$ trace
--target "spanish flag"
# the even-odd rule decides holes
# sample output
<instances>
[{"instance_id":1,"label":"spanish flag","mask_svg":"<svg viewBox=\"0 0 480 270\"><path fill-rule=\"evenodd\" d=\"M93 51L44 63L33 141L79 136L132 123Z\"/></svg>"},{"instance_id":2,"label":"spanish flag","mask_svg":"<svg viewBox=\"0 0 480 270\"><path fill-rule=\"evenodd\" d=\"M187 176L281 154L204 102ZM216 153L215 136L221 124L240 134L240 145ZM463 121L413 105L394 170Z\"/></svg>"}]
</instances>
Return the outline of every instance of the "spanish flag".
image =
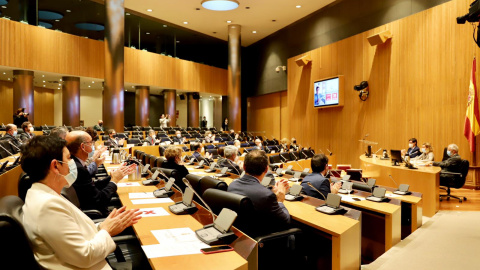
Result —
<instances>
[{"instance_id":1,"label":"spanish flag","mask_svg":"<svg viewBox=\"0 0 480 270\"><path fill-rule=\"evenodd\" d=\"M470 146L470 151L475 153L475 138L480 132L480 127L479 122L480 118L478 101L477 94L476 80L475 76L476 72L476 60L474 57L473 63L470 82L468 99L465 122L464 133L465 136L469 142Z\"/></svg>"}]
</instances>

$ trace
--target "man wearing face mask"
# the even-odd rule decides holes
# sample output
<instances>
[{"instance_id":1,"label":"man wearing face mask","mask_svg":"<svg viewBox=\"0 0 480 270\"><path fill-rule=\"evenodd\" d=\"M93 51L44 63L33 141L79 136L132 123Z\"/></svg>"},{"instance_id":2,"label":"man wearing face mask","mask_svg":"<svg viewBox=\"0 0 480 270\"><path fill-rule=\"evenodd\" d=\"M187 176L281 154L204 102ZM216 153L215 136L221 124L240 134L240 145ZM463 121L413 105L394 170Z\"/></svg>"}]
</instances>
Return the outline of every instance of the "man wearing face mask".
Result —
<instances>
[{"instance_id":1,"label":"man wearing face mask","mask_svg":"<svg viewBox=\"0 0 480 270\"><path fill-rule=\"evenodd\" d=\"M155 131L151 129L148 131L148 135L144 141L145 142L149 145L155 145L156 139Z\"/></svg>"},{"instance_id":2,"label":"man wearing face mask","mask_svg":"<svg viewBox=\"0 0 480 270\"><path fill-rule=\"evenodd\" d=\"M462 165L461 162L462 161L460 155L458 155L458 146L455 144L451 144L447 147L447 151L448 159L445 160L441 162L433 162L429 163L434 166L438 166L442 168L441 172L449 172L460 173ZM452 178L446 177L440 177L440 185L443 186L447 185L449 181L454 181L453 176Z\"/></svg>"},{"instance_id":3,"label":"man wearing face mask","mask_svg":"<svg viewBox=\"0 0 480 270\"><path fill-rule=\"evenodd\" d=\"M103 120L99 120L97 125L96 125L92 128L96 131L104 132L102 131L104 131L103 126Z\"/></svg>"},{"instance_id":4,"label":"man wearing face mask","mask_svg":"<svg viewBox=\"0 0 480 270\"><path fill-rule=\"evenodd\" d=\"M0 139L3 140L7 140L15 146L13 148L12 146L12 150L16 153L18 152L18 147L19 149L22 144L21 142L18 138L17 140L17 126L13 124L10 124L6 125L6 131L5 135Z\"/></svg>"},{"instance_id":5,"label":"man wearing face mask","mask_svg":"<svg viewBox=\"0 0 480 270\"><path fill-rule=\"evenodd\" d=\"M411 158L416 158L416 157L421 155L421 153L419 148L417 145L417 139L415 138L411 138L409 141L409 146L408 150L407 150L405 155L407 155ZM403 151L405 151L404 149Z\"/></svg>"},{"instance_id":6,"label":"man wearing face mask","mask_svg":"<svg viewBox=\"0 0 480 270\"><path fill-rule=\"evenodd\" d=\"M33 184L26 194L25 203L22 208L23 212L23 225L35 256L35 260L40 264L42 269L110 269L106 260L107 255L115 250L116 244L111 238L139 221L141 212L137 210L127 210L123 207L119 209L115 209L103 222L96 224L77 207L61 196L62 188L71 186L76 180L77 174L77 168L74 161L65 145L65 141L55 136L36 136L30 140L22 154L21 168L30 176L30 180Z\"/></svg>"},{"instance_id":7,"label":"man wearing face mask","mask_svg":"<svg viewBox=\"0 0 480 270\"><path fill-rule=\"evenodd\" d=\"M181 131L177 130L176 133L175 137L173 137L173 141L175 144L175 142L179 144L185 144L186 142L186 137L182 138L181 133Z\"/></svg>"},{"instance_id":8,"label":"man wearing face mask","mask_svg":"<svg viewBox=\"0 0 480 270\"><path fill-rule=\"evenodd\" d=\"M90 135L83 131L72 131L66 136L67 146L76 165L78 173L77 179L73 185L77 194L80 204L81 209L97 209L105 215L108 215L108 211L107 207L112 197L115 193L117 189L117 183L125 176L133 173L136 165L126 166L122 165L116 170L112 172L110 176L94 181L85 163L89 154L93 151L94 143Z\"/></svg>"},{"instance_id":9,"label":"man wearing face mask","mask_svg":"<svg viewBox=\"0 0 480 270\"><path fill-rule=\"evenodd\" d=\"M210 153L206 153L205 152L205 148L204 148L203 144L199 143L195 143L192 147L193 152L192 157L198 162L201 160L207 159L206 162L208 165L212 161L211 158L212 157ZM202 156L202 152L203 153L205 153L205 154L205 157Z\"/></svg>"},{"instance_id":10,"label":"man wearing face mask","mask_svg":"<svg viewBox=\"0 0 480 270\"><path fill-rule=\"evenodd\" d=\"M35 136L33 132L34 132L34 130L33 125L29 122L24 122L21 127L24 132L18 136L21 142L25 143L27 142Z\"/></svg>"}]
</instances>

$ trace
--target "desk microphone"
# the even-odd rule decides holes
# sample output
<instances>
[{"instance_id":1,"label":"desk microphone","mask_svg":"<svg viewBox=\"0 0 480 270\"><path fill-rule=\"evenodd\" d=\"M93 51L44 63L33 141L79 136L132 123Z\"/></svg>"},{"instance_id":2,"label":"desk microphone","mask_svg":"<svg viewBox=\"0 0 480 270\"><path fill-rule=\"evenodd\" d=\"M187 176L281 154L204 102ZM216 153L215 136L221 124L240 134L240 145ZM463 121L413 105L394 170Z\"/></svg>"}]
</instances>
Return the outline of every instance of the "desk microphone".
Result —
<instances>
[{"instance_id":1,"label":"desk microphone","mask_svg":"<svg viewBox=\"0 0 480 270\"><path fill-rule=\"evenodd\" d=\"M394 180L392 176L389 174L390 179L394 182L398 190L399 186L398 183Z\"/></svg>"},{"instance_id":2,"label":"desk microphone","mask_svg":"<svg viewBox=\"0 0 480 270\"><path fill-rule=\"evenodd\" d=\"M235 164L231 164L234 163L230 160L226 158L227 162L230 163L237 173L237 175L240 175L240 172L236 169Z\"/></svg>"},{"instance_id":3,"label":"desk microphone","mask_svg":"<svg viewBox=\"0 0 480 270\"><path fill-rule=\"evenodd\" d=\"M16 148L18 152L21 152L21 149L14 144L9 140L8 143Z\"/></svg>"},{"instance_id":4,"label":"desk microphone","mask_svg":"<svg viewBox=\"0 0 480 270\"><path fill-rule=\"evenodd\" d=\"M215 221L215 216L213 212L206 202L205 202L202 198L195 190L191 185L188 180L189 179L183 178L182 180L185 185L190 188L201 201L206 207L212 216L212 219L214 223Z\"/></svg>"},{"instance_id":5,"label":"desk microphone","mask_svg":"<svg viewBox=\"0 0 480 270\"><path fill-rule=\"evenodd\" d=\"M302 153L305 157L305 159L308 159L308 157L303 150L302 152L301 150L301 155Z\"/></svg>"},{"instance_id":6,"label":"desk microphone","mask_svg":"<svg viewBox=\"0 0 480 270\"><path fill-rule=\"evenodd\" d=\"M283 163L286 163L287 161L286 157L285 159L281 154L279 154L280 158L284 159L283 160Z\"/></svg>"},{"instance_id":7,"label":"desk microphone","mask_svg":"<svg viewBox=\"0 0 480 270\"><path fill-rule=\"evenodd\" d=\"M0 146L3 150L4 150L11 156L13 156L13 154L6 149L1 143Z\"/></svg>"},{"instance_id":8,"label":"desk microphone","mask_svg":"<svg viewBox=\"0 0 480 270\"><path fill-rule=\"evenodd\" d=\"M325 202L326 200L326 199L324 195L309 182L308 181L307 185L319 193L324 199Z\"/></svg>"},{"instance_id":9,"label":"desk microphone","mask_svg":"<svg viewBox=\"0 0 480 270\"><path fill-rule=\"evenodd\" d=\"M382 151L382 148L380 148L373 154L377 154L381 149Z\"/></svg>"},{"instance_id":10,"label":"desk microphone","mask_svg":"<svg viewBox=\"0 0 480 270\"><path fill-rule=\"evenodd\" d=\"M330 156L334 155L333 154L328 148L326 150L328 151Z\"/></svg>"},{"instance_id":11,"label":"desk microphone","mask_svg":"<svg viewBox=\"0 0 480 270\"><path fill-rule=\"evenodd\" d=\"M321 154L325 154L324 153L320 148L319 151Z\"/></svg>"},{"instance_id":12,"label":"desk microphone","mask_svg":"<svg viewBox=\"0 0 480 270\"><path fill-rule=\"evenodd\" d=\"M304 170L304 167L301 165L300 164L297 160L299 158L295 156L294 152L291 152L292 154L295 158L294 162L300 167L301 167L302 170Z\"/></svg>"}]
</instances>

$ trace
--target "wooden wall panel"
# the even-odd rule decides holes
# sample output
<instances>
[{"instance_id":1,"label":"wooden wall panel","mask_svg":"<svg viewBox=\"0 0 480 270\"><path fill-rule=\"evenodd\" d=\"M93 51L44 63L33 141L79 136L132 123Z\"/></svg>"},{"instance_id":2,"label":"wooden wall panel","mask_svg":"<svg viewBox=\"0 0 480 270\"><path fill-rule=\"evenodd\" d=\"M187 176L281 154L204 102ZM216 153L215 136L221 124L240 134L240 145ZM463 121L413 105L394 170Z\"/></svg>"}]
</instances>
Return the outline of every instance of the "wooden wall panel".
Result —
<instances>
[{"instance_id":1,"label":"wooden wall panel","mask_svg":"<svg viewBox=\"0 0 480 270\"><path fill-rule=\"evenodd\" d=\"M253 135L259 135L267 137L271 140L273 135L276 139L280 138L281 122L281 97L279 93L272 93L274 94L269 94L255 97L247 99L247 130L251 132L258 132Z\"/></svg>"},{"instance_id":2,"label":"wooden wall panel","mask_svg":"<svg viewBox=\"0 0 480 270\"><path fill-rule=\"evenodd\" d=\"M0 115L0 124L4 122L5 125L9 123L13 123L13 83L11 82L4 81L0 81L0 100L1 104Z\"/></svg>"},{"instance_id":3,"label":"wooden wall panel","mask_svg":"<svg viewBox=\"0 0 480 270\"><path fill-rule=\"evenodd\" d=\"M39 87L35 87L34 94L34 105L35 121L34 125L54 125L54 90L52 89L43 88Z\"/></svg>"},{"instance_id":4,"label":"wooden wall panel","mask_svg":"<svg viewBox=\"0 0 480 270\"><path fill-rule=\"evenodd\" d=\"M6 20L0 20L0 66L8 66L23 69L50 72L65 75L104 78L104 42L88 39L81 37L23 24L18 22ZM227 95L227 70L223 69L143 51L129 48L125 48L125 82L194 92L203 92L223 95Z\"/></svg>"},{"instance_id":5,"label":"wooden wall panel","mask_svg":"<svg viewBox=\"0 0 480 270\"><path fill-rule=\"evenodd\" d=\"M443 148L450 143L457 143L460 148L460 155L472 162L474 157L469 151L468 143L463 134L468 88L473 56L480 55L480 50L472 39L472 28L467 25L456 25L455 17L466 12L471 1L465 0L455 0L343 40L288 59L288 69L287 113L281 115L281 136L296 137L300 144L313 146L316 151L330 149L337 157L338 163L347 163L360 168L359 156L365 151L365 146L358 141L368 134L368 139L379 143L372 149L406 149L410 137L416 137L420 144L427 141L433 144L436 160L441 159ZM321 109L313 109L313 81L337 75L345 75L345 104L343 108ZM266 114L264 106L257 105L270 101L263 96L250 98L249 127L260 129L260 118ZM373 47L368 44L367 37L384 30L390 30L394 38L384 44ZM370 96L366 102L361 101L352 87L366 79L370 85ZM311 64L302 67L296 66L295 59L308 54L312 60ZM472 171L466 185L474 185L478 182L476 173ZM478 145L476 160L480 159ZM275 108L269 108L270 113L276 112ZM276 95L283 101L281 92ZM283 123L289 123L289 127L285 128ZM275 124L264 124L273 128ZM480 67L477 62L477 71Z\"/></svg>"}]
</instances>

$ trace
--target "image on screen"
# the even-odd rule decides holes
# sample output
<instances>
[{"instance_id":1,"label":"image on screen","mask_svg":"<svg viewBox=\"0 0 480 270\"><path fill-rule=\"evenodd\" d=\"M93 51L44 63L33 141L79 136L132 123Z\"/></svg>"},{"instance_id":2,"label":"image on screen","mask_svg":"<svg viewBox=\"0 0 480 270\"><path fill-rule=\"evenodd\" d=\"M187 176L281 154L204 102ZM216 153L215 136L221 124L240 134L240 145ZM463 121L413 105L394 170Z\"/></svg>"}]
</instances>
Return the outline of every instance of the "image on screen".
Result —
<instances>
[{"instance_id":1,"label":"image on screen","mask_svg":"<svg viewBox=\"0 0 480 270\"><path fill-rule=\"evenodd\" d=\"M314 82L314 107L320 107L334 105L339 105L339 77L328 79Z\"/></svg>"}]
</instances>

